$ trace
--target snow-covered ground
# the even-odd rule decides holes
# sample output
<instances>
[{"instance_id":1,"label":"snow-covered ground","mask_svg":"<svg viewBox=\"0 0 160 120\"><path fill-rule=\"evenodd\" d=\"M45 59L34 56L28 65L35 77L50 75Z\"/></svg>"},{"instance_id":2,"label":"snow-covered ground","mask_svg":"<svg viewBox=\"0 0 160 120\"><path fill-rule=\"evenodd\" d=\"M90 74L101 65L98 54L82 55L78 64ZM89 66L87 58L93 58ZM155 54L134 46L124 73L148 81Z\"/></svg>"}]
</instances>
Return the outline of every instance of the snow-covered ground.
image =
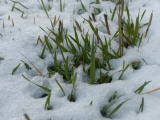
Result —
<instances>
[{"instance_id":1,"label":"snow-covered ground","mask_svg":"<svg viewBox=\"0 0 160 120\"><path fill-rule=\"evenodd\" d=\"M113 69L110 73L113 79L111 83L95 85L91 85L84 81L85 77L82 71L82 67L80 66L75 70L78 74L75 88L76 90L76 102L70 102L67 97L72 88L72 84L66 84L63 80L62 76L57 73L49 79L46 75L44 78L39 75L37 71L27 60L23 55L27 57L44 75L47 74L47 66L54 62L52 57L47 50L45 54L45 60L39 57L43 48L40 42L36 45L38 37L42 39L45 33L41 28L47 30L47 27L51 29L50 21L41 7L41 0L17 0L19 3L16 3L13 12L12 10L14 3L12 0L0 0L0 120L25 120L25 113L29 116L31 120L104 120L108 119L121 120L160 120L160 91L156 91L148 94L142 94L159 87L160 87L160 28L159 30L160 22L160 0L129 0L128 5L132 19L135 21L140 8L140 15L145 10L147 10L142 20L142 24L148 22L151 14L153 10L153 19L147 36L143 38L140 48L136 47L130 47L126 49L123 57L118 59L114 59L110 61ZM116 18L111 22L111 16L110 9L113 10L115 6L115 3L105 0L100 0L100 4L89 4L96 0L82 0L88 12L77 14L78 10L81 8L81 4L75 0L65 0L65 5L64 10L60 12L60 0L48 0L51 8L48 12L51 19L53 20L55 16L63 20L64 28L67 28L70 35L74 35L73 27L74 19L79 22L84 30L85 31L91 30L87 23L83 23L85 17L87 20L93 11L93 6L101 8L101 13L96 16L97 21L93 24L98 27L100 34L110 37L110 36L106 34L106 30L101 21L104 13L108 15L109 23L112 37L118 27L118 19ZM110 118L106 118L101 115L100 111L107 102L109 98L116 90L119 95L123 95L110 107L108 112L111 112L116 106L124 101L130 99ZM46 86L52 90L50 101L50 105L52 106L52 110L44 110L44 105L47 97L39 98L45 92L40 88L33 84L25 80L22 76L22 74L35 83ZM134 70L130 66L125 72L123 76L124 80L117 80L121 72L117 72L122 69L124 60L126 65L136 60L141 60L140 69ZM133 92L146 81L151 81L144 89L140 95ZM54 80L57 79L63 88L67 96L64 96L61 90ZM144 97L144 105L143 112L138 111L142 100ZM29 64L32 70L27 70L23 62L23 61ZM12 71L19 63L21 65L12 76ZM144 26L140 32L145 33L147 26ZM44 4L48 6L47 0L44 0ZM28 8L26 8L19 4L20 2ZM24 12L24 14L18 10L15 9L18 8ZM115 44L114 48L117 44L114 40L113 45ZM58 59L62 59L60 55L59 55Z\"/></svg>"}]
</instances>

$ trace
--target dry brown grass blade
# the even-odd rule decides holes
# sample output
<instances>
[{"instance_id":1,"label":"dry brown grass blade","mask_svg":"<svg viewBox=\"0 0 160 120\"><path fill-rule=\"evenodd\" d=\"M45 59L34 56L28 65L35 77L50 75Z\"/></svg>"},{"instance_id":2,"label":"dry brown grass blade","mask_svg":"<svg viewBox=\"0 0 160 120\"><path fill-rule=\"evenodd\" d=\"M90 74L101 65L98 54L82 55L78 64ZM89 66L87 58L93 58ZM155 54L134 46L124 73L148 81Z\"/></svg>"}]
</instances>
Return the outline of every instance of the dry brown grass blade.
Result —
<instances>
[{"instance_id":1,"label":"dry brown grass blade","mask_svg":"<svg viewBox=\"0 0 160 120\"><path fill-rule=\"evenodd\" d=\"M41 40L40 35L39 35L36 42L36 47L39 43L39 41L42 45L43 47L45 43Z\"/></svg>"},{"instance_id":2,"label":"dry brown grass blade","mask_svg":"<svg viewBox=\"0 0 160 120\"><path fill-rule=\"evenodd\" d=\"M108 35L109 34L110 36L110 33L111 35L110 30L108 22L108 18L106 14L104 14L105 23Z\"/></svg>"},{"instance_id":3,"label":"dry brown grass blade","mask_svg":"<svg viewBox=\"0 0 160 120\"><path fill-rule=\"evenodd\" d=\"M146 28L145 37L146 37L150 27L152 20L153 14L153 10L150 16L150 18L147 29Z\"/></svg>"},{"instance_id":4,"label":"dry brown grass blade","mask_svg":"<svg viewBox=\"0 0 160 120\"><path fill-rule=\"evenodd\" d=\"M37 39L36 46L37 46L40 40L40 34Z\"/></svg>"},{"instance_id":5,"label":"dry brown grass blade","mask_svg":"<svg viewBox=\"0 0 160 120\"><path fill-rule=\"evenodd\" d=\"M159 88L154 89L150 91L144 93L142 94L147 94L160 90L160 86Z\"/></svg>"},{"instance_id":6,"label":"dry brown grass blade","mask_svg":"<svg viewBox=\"0 0 160 120\"><path fill-rule=\"evenodd\" d=\"M36 70L40 75L40 76L44 77L44 76L40 70L29 60L26 56L21 53L30 63Z\"/></svg>"}]
</instances>

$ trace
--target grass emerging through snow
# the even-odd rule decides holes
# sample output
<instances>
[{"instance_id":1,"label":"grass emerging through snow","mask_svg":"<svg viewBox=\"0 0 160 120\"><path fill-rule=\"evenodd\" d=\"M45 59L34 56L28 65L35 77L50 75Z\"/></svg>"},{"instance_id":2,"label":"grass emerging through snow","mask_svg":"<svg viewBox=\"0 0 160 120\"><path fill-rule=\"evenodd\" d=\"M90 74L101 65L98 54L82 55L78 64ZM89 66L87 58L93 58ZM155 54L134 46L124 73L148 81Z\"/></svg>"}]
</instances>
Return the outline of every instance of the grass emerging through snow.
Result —
<instances>
[{"instance_id":1,"label":"grass emerging through snow","mask_svg":"<svg viewBox=\"0 0 160 120\"><path fill-rule=\"evenodd\" d=\"M0 115L4 119L47 119L64 120L74 119L79 120L83 119L88 120L119 119L144 119L151 114L150 109L155 107L151 105L160 104L155 93L152 93L154 97L150 96L149 93L159 90L157 84L153 80L154 74L158 82L160 76L155 72L160 70L158 65L160 62L148 57L156 52L156 42L150 41L156 38L158 34L153 32L156 23L153 15L159 16L149 9L156 9L158 0L151 1L123 0L45 0L30 1L21 0L13 1L5 0L0 3L0 8L2 5L2 13L0 10L0 41L2 42L0 56L0 63L2 78L7 80L2 82L7 90L2 94L7 94L11 95L8 99L2 96L2 102L7 101L5 106L0 109ZM152 117L156 114L155 118L150 117L147 119L158 119L160 116L154 111ZM11 106L11 111L15 110L13 114L9 111L7 105ZM10 79L13 78L15 82L12 87ZM12 104L12 94L16 95ZM13 87L17 90L8 93ZM25 101L21 105L17 102ZM153 97L154 104L150 101ZM159 106L155 111L160 110ZM6 116L7 113L11 116ZM143 111L144 115L141 114Z\"/></svg>"}]
</instances>

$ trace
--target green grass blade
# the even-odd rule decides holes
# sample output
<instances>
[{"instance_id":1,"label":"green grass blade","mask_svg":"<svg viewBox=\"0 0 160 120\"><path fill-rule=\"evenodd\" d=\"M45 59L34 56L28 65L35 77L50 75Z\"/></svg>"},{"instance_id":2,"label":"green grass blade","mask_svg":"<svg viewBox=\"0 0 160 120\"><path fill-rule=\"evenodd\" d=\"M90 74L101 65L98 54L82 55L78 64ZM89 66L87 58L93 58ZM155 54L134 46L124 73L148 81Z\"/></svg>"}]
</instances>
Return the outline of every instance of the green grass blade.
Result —
<instances>
[{"instance_id":1,"label":"green grass blade","mask_svg":"<svg viewBox=\"0 0 160 120\"><path fill-rule=\"evenodd\" d=\"M70 82L69 70L69 66L68 55L65 61L65 76L68 82L69 80Z\"/></svg>"},{"instance_id":2,"label":"green grass blade","mask_svg":"<svg viewBox=\"0 0 160 120\"><path fill-rule=\"evenodd\" d=\"M145 86L151 82L152 81L148 81L146 82L138 88L135 92L135 93L140 94L143 90Z\"/></svg>"},{"instance_id":3,"label":"green grass blade","mask_svg":"<svg viewBox=\"0 0 160 120\"><path fill-rule=\"evenodd\" d=\"M136 45L138 38L139 37L138 34L140 26L139 21L139 15L136 19L136 21L135 30L133 36L134 34L133 39L133 45Z\"/></svg>"},{"instance_id":4,"label":"green grass blade","mask_svg":"<svg viewBox=\"0 0 160 120\"><path fill-rule=\"evenodd\" d=\"M112 94L114 95L111 95L108 101L109 103L115 99L117 99L115 98L119 95L117 95L117 91L116 91Z\"/></svg>"},{"instance_id":5,"label":"green grass blade","mask_svg":"<svg viewBox=\"0 0 160 120\"><path fill-rule=\"evenodd\" d=\"M59 87L63 93L65 97L65 93L64 90L58 81L58 80L55 79L56 82Z\"/></svg>"},{"instance_id":6,"label":"green grass blade","mask_svg":"<svg viewBox=\"0 0 160 120\"><path fill-rule=\"evenodd\" d=\"M46 100L45 104L44 109L47 109L48 108L49 110L50 106L50 102L51 92L50 92Z\"/></svg>"},{"instance_id":7,"label":"green grass blade","mask_svg":"<svg viewBox=\"0 0 160 120\"><path fill-rule=\"evenodd\" d=\"M48 88L37 84L28 79L27 77L22 74L23 78L27 79L26 80L39 87L45 91L47 92L51 92L52 91Z\"/></svg>"},{"instance_id":8,"label":"green grass blade","mask_svg":"<svg viewBox=\"0 0 160 120\"><path fill-rule=\"evenodd\" d=\"M50 53L52 54L52 47L48 40L48 37L45 35L44 37L46 45L47 46Z\"/></svg>"},{"instance_id":9,"label":"green grass blade","mask_svg":"<svg viewBox=\"0 0 160 120\"><path fill-rule=\"evenodd\" d=\"M76 98L74 88L75 88L75 84L77 76L77 72L72 79L71 82L72 80L72 88L71 92L68 96L68 100L71 102L75 102Z\"/></svg>"},{"instance_id":10,"label":"green grass blade","mask_svg":"<svg viewBox=\"0 0 160 120\"><path fill-rule=\"evenodd\" d=\"M123 95L119 95L118 96L117 91L113 93L114 94L110 96L108 100L108 103L105 105L104 106L100 111L100 112L103 116L107 116L108 118L108 113L109 109L113 104L114 106L114 102L115 103L117 99L121 98Z\"/></svg>"},{"instance_id":11,"label":"green grass blade","mask_svg":"<svg viewBox=\"0 0 160 120\"><path fill-rule=\"evenodd\" d=\"M68 44L70 44L71 47L70 49L71 49L70 51L72 54L76 55L76 52L77 51L75 46L67 36L66 43L67 43L68 47L70 46ZM78 44L76 43L76 44ZM77 46L78 46L78 45Z\"/></svg>"},{"instance_id":12,"label":"green grass blade","mask_svg":"<svg viewBox=\"0 0 160 120\"><path fill-rule=\"evenodd\" d=\"M40 56L40 58L44 59L42 58L44 58L44 54L46 49L46 45L44 45L42 52Z\"/></svg>"},{"instance_id":13,"label":"green grass blade","mask_svg":"<svg viewBox=\"0 0 160 120\"><path fill-rule=\"evenodd\" d=\"M60 0L60 10L62 13L63 9L62 0Z\"/></svg>"},{"instance_id":14,"label":"green grass blade","mask_svg":"<svg viewBox=\"0 0 160 120\"><path fill-rule=\"evenodd\" d=\"M32 68L25 62L21 60L24 64L27 70L31 70Z\"/></svg>"},{"instance_id":15,"label":"green grass blade","mask_svg":"<svg viewBox=\"0 0 160 120\"><path fill-rule=\"evenodd\" d=\"M83 48L81 44L80 45L79 41L76 40L76 39L69 35L69 37L77 44L79 51L81 47L82 48Z\"/></svg>"},{"instance_id":16,"label":"green grass blade","mask_svg":"<svg viewBox=\"0 0 160 120\"><path fill-rule=\"evenodd\" d=\"M21 64L22 63L19 64L13 69L12 74L13 75L17 70Z\"/></svg>"},{"instance_id":17,"label":"green grass blade","mask_svg":"<svg viewBox=\"0 0 160 120\"><path fill-rule=\"evenodd\" d=\"M75 39L75 41L80 51L80 46L79 39L76 29L74 29Z\"/></svg>"},{"instance_id":18,"label":"green grass blade","mask_svg":"<svg viewBox=\"0 0 160 120\"><path fill-rule=\"evenodd\" d=\"M95 83L95 44L93 39L92 44L91 54L91 58L90 62L91 60L90 67L90 80L91 78L90 83L93 84Z\"/></svg>"},{"instance_id":19,"label":"green grass blade","mask_svg":"<svg viewBox=\"0 0 160 120\"><path fill-rule=\"evenodd\" d=\"M140 112L143 112L144 108L144 98L142 96L142 99L139 109Z\"/></svg>"},{"instance_id":20,"label":"green grass blade","mask_svg":"<svg viewBox=\"0 0 160 120\"><path fill-rule=\"evenodd\" d=\"M81 0L80 1L81 5L83 10L86 12L87 12L87 10Z\"/></svg>"},{"instance_id":21,"label":"green grass blade","mask_svg":"<svg viewBox=\"0 0 160 120\"><path fill-rule=\"evenodd\" d=\"M111 21L113 21L116 11L117 6L115 6L115 7L112 14Z\"/></svg>"},{"instance_id":22,"label":"green grass blade","mask_svg":"<svg viewBox=\"0 0 160 120\"><path fill-rule=\"evenodd\" d=\"M21 3L17 1L17 3L18 3L23 7L27 9L29 8L27 7Z\"/></svg>"},{"instance_id":23,"label":"green grass blade","mask_svg":"<svg viewBox=\"0 0 160 120\"><path fill-rule=\"evenodd\" d=\"M99 35L98 34L98 30L95 29L91 21L87 20L87 21L89 24L92 30L99 40L101 39Z\"/></svg>"},{"instance_id":24,"label":"green grass blade","mask_svg":"<svg viewBox=\"0 0 160 120\"><path fill-rule=\"evenodd\" d=\"M144 58L141 59L145 62L146 65L148 65L148 64Z\"/></svg>"},{"instance_id":25,"label":"green grass blade","mask_svg":"<svg viewBox=\"0 0 160 120\"><path fill-rule=\"evenodd\" d=\"M100 4L100 1L98 0L96 0L96 4Z\"/></svg>"},{"instance_id":26,"label":"green grass blade","mask_svg":"<svg viewBox=\"0 0 160 120\"><path fill-rule=\"evenodd\" d=\"M74 89L77 77L77 73L75 73L74 77L72 79L72 87L71 96L74 92Z\"/></svg>"},{"instance_id":27,"label":"green grass blade","mask_svg":"<svg viewBox=\"0 0 160 120\"><path fill-rule=\"evenodd\" d=\"M130 65L127 65L125 68L125 61L123 61L123 69L119 71L122 71L120 76L119 79L120 80L122 80L122 77L124 73L128 68Z\"/></svg>"},{"instance_id":28,"label":"green grass blade","mask_svg":"<svg viewBox=\"0 0 160 120\"><path fill-rule=\"evenodd\" d=\"M130 14L129 10L128 5L126 5L126 9L128 20L129 22L130 20Z\"/></svg>"},{"instance_id":29,"label":"green grass blade","mask_svg":"<svg viewBox=\"0 0 160 120\"><path fill-rule=\"evenodd\" d=\"M48 18L49 18L49 16L46 8L44 4L43 0L41 0L42 4L42 6Z\"/></svg>"},{"instance_id":30,"label":"green grass blade","mask_svg":"<svg viewBox=\"0 0 160 120\"><path fill-rule=\"evenodd\" d=\"M124 8L125 4L124 0L121 0L121 19L123 16Z\"/></svg>"},{"instance_id":31,"label":"green grass blade","mask_svg":"<svg viewBox=\"0 0 160 120\"><path fill-rule=\"evenodd\" d=\"M60 42L52 38L51 39L56 43L57 47L58 47L62 50L64 51L62 52L69 52L69 50L59 43Z\"/></svg>"},{"instance_id":32,"label":"green grass blade","mask_svg":"<svg viewBox=\"0 0 160 120\"><path fill-rule=\"evenodd\" d=\"M110 117L114 114L121 108L123 104L129 100L130 99L126 100L118 105L118 106L115 107L108 116L109 117Z\"/></svg>"},{"instance_id":33,"label":"green grass blade","mask_svg":"<svg viewBox=\"0 0 160 120\"><path fill-rule=\"evenodd\" d=\"M77 74L76 72L72 80L72 85L75 86L77 75Z\"/></svg>"},{"instance_id":34,"label":"green grass blade","mask_svg":"<svg viewBox=\"0 0 160 120\"><path fill-rule=\"evenodd\" d=\"M141 17L140 22L142 20L146 11L147 10L144 10Z\"/></svg>"}]
</instances>

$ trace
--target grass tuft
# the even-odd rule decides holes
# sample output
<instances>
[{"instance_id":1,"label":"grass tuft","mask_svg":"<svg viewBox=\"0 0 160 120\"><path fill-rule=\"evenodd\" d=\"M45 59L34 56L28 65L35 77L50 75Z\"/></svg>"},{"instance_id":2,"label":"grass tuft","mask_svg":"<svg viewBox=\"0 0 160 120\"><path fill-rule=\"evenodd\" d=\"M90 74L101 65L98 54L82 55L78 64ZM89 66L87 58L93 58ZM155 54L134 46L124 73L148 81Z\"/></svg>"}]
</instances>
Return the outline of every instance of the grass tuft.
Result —
<instances>
[{"instance_id":1,"label":"grass tuft","mask_svg":"<svg viewBox=\"0 0 160 120\"><path fill-rule=\"evenodd\" d=\"M105 106L104 104L104 106L100 111L100 112L102 115L103 116L107 118L112 118L113 115L121 108L123 104L129 100L131 99L129 99L124 101L119 104L112 110L110 110L110 107L115 104L115 103L119 98L123 96L124 95L118 95L117 91L115 92L109 97L108 102Z\"/></svg>"}]
</instances>

